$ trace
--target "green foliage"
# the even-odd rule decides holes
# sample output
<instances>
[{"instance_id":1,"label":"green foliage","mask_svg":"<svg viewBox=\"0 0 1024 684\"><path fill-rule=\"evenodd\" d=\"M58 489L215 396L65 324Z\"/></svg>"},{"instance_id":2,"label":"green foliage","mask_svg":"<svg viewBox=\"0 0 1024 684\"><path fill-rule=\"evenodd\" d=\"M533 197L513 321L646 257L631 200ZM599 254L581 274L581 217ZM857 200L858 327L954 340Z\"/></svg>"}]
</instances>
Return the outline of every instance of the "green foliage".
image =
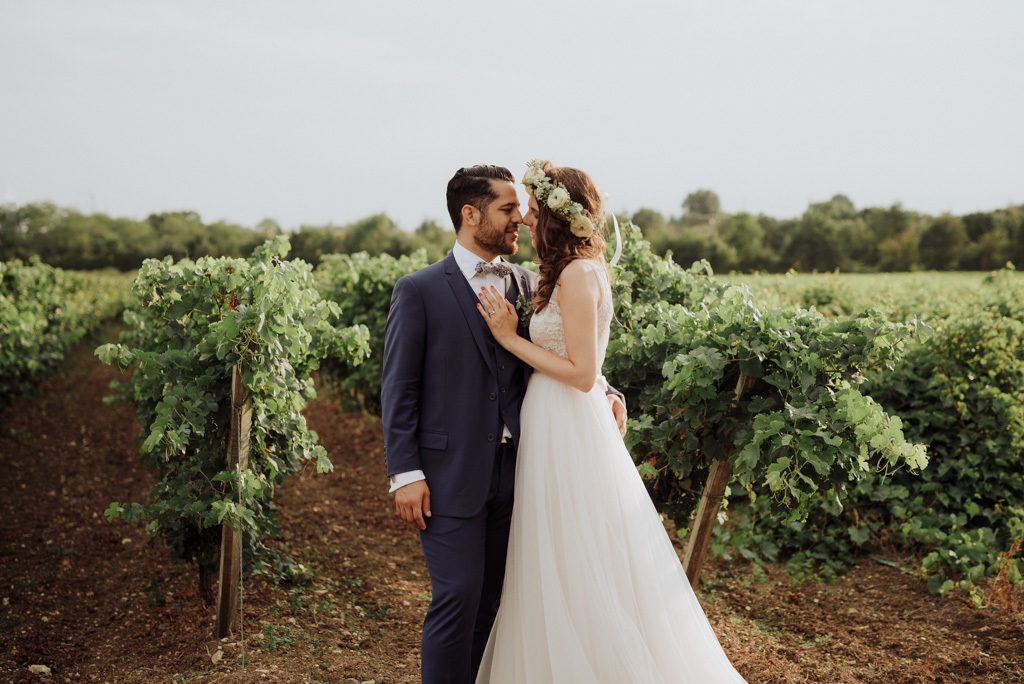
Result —
<instances>
[{"instance_id":1,"label":"green foliage","mask_svg":"<svg viewBox=\"0 0 1024 684\"><path fill-rule=\"evenodd\" d=\"M152 536L163 535L176 561L196 562L207 569L215 565L219 542L217 526L223 523L242 529L248 561L274 556L263 546L263 538L278 528L271 496L284 479L311 463L321 472L332 466L299 412L315 394L310 374L328 354L355 364L367 353L366 328L336 326L340 311L336 304L321 299L313 283L312 268L303 261L284 261L290 244L281 236L258 247L249 259L214 258L146 260L135 281L125 320L131 327L117 344L106 344L95 350L101 361L136 370L122 389L121 399L135 403L142 432L138 440L145 467L159 475L148 504L111 504L106 517L145 522ZM241 365L245 387L252 392L252 425L249 464L245 470L226 470L225 454L230 433L232 369Z\"/></svg>"},{"instance_id":2,"label":"green foliage","mask_svg":"<svg viewBox=\"0 0 1024 684\"><path fill-rule=\"evenodd\" d=\"M686 213L691 215L710 216L717 214L720 210L720 201L716 193L710 190L704 189L700 189L688 194L681 204Z\"/></svg>"},{"instance_id":3,"label":"green foliage","mask_svg":"<svg viewBox=\"0 0 1024 684\"><path fill-rule=\"evenodd\" d=\"M614 271L616 316L604 372L625 393L632 418L627 442L656 503L684 527L693 510L713 459L730 459L736 478L729 487L729 524L716 530L713 552L759 562L785 558L796 575L831 579L882 538L901 542L922 557L920 568L934 590L967 587L977 601L980 577L991 572L996 554L1024 532L1024 505L1018 499L1021 445L1020 346L1024 279L1008 268L985 282L963 274L901 274L897 276L760 276L753 288L714 280L706 262L684 269L657 254L629 227L622 262ZM364 323L381 341L392 288L398 278L427 264L428 259L363 256L330 257L316 274L325 296L342 304L351 323ZM343 372L347 404L378 410L380 349L355 373ZM766 246L779 244L776 226L760 221ZM901 213L887 210L878 225L900 228ZM750 378L739 401L735 400L741 374ZM838 201L830 221L850 210ZM1009 574L1020 577L1020 559L1015 559ZM908 222L895 237L913 234Z\"/></svg>"},{"instance_id":4,"label":"green foliage","mask_svg":"<svg viewBox=\"0 0 1024 684\"><path fill-rule=\"evenodd\" d=\"M413 251L412 238L409 234L402 232L394 222L384 214L377 214L351 224L346 231L342 250L347 253L368 252L375 254L388 254L392 256L398 256Z\"/></svg>"},{"instance_id":5,"label":"green foliage","mask_svg":"<svg viewBox=\"0 0 1024 684\"><path fill-rule=\"evenodd\" d=\"M262 651L271 653L294 646L297 641L296 630L288 626L271 624L263 624L262 641L260 647Z\"/></svg>"},{"instance_id":6,"label":"green foliage","mask_svg":"<svg viewBox=\"0 0 1024 684\"><path fill-rule=\"evenodd\" d=\"M936 220L922 233L920 246L919 250L922 264L927 270L955 270L958 266L964 249L968 242L968 235L963 223L960 219L947 215Z\"/></svg>"},{"instance_id":7,"label":"green foliage","mask_svg":"<svg viewBox=\"0 0 1024 684\"><path fill-rule=\"evenodd\" d=\"M816 500L843 501L851 481L878 470L919 469L927 463L923 447L906 441L899 418L891 417L859 389L866 370L893 365L915 328L886 322L878 312L868 310L835 322L812 310L758 307L749 288L715 282L706 263L684 270L657 255L634 233L627 242L621 264L616 271L616 324L605 365L605 373L624 394L632 417L628 440L633 457L658 471L651 485L654 500L683 525L691 514L711 460L730 460L741 487L767 501L772 514L791 522L807 518ZM741 376L750 378L742 387Z\"/></svg>"},{"instance_id":8,"label":"green foliage","mask_svg":"<svg viewBox=\"0 0 1024 684\"><path fill-rule=\"evenodd\" d=\"M879 309L888 320L903 321L926 318L932 322L959 314L964 307L960 299L976 297L984 287L982 274L946 272L942 273L852 274L847 273L801 274L792 271L786 274L730 275L728 281L747 284L758 293L759 299L775 306L799 306L805 308L813 307L830 317L850 315L856 311L868 308ZM946 293L956 293L956 298Z\"/></svg>"},{"instance_id":9,"label":"green foliage","mask_svg":"<svg viewBox=\"0 0 1024 684\"><path fill-rule=\"evenodd\" d=\"M454 230L446 230L432 220L424 220L414 233L414 238L417 250L422 249L426 251L428 261L432 263L444 258L454 245L456 236ZM523 230L520 234L520 251L522 247L523 232L525 234L526 242L529 246L529 238L528 231Z\"/></svg>"},{"instance_id":10,"label":"green foliage","mask_svg":"<svg viewBox=\"0 0 1024 684\"><path fill-rule=\"evenodd\" d=\"M684 271L669 258L657 257L636 230L627 226L623 260L615 270L616 320L605 366L608 377L626 395L632 419L627 440L656 503L684 526L695 505L712 459L730 459L748 509L761 521L756 529L727 528L715 542L715 549L726 554L731 547L748 559L776 558L782 546L775 536L780 529L800 530L821 505L837 513L857 482L878 472L923 468L927 462L923 447L904 438L902 422L861 391L865 374L874 368L891 368L919 326L888 323L878 311L865 310L832 320L811 309L760 306L749 288L714 281L706 262ZM399 277L426 265L425 255L406 259L360 255L328 257L317 273L324 296L342 304L352 323L365 323L375 341L382 340L391 291ZM331 369L343 376L346 404L378 411L381 348L376 348L369 362L353 374L339 365ZM827 571L835 573L849 556L828 560ZM735 400L740 376L750 378L740 401ZM865 532L856 527L841 533L860 540Z\"/></svg>"},{"instance_id":11,"label":"green foliage","mask_svg":"<svg viewBox=\"0 0 1024 684\"><path fill-rule=\"evenodd\" d=\"M61 361L68 346L113 317L122 309L130 281L124 276L99 273L72 273L40 263L37 257L27 264L19 261L0 262L0 411L4 408L13 396L32 386L39 377L50 371Z\"/></svg>"},{"instance_id":12,"label":"green foliage","mask_svg":"<svg viewBox=\"0 0 1024 684\"><path fill-rule=\"evenodd\" d=\"M320 263L321 259L326 255L344 251L344 234L341 229L331 226L304 226L291 236L293 258L301 259L315 265Z\"/></svg>"},{"instance_id":13,"label":"green foliage","mask_svg":"<svg viewBox=\"0 0 1024 684\"><path fill-rule=\"evenodd\" d=\"M841 242L837 223L826 215L809 210L788 236L780 256L782 267L804 271L831 271L843 266L846 259Z\"/></svg>"},{"instance_id":14,"label":"green foliage","mask_svg":"<svg viewBox=\"0 0 1024 684\"><path fill-rule=\"evenodd\" d=\"M850 487L847 507L840 509L823 500L805 524L774 530L759 521L766 509L759 504L735 512L730 540L738 544L766 537L768 542L791 553L790 565L808 570L822 562L849 563L857 552L871 551L880 540L895 542L921 558L913 563L934 593L961 590L979 605L984 598L985 579L995 573L1000 554L1024 536L1024 475L1019 467L1024 450L1024 352L1024 278L1008 267L972 287L963 287L955 277L945 285L933 274L929 285L920 289L932 300L934 335L908 346L904 361L892 370L868 372L865 387L886 410L903 417L906 436L929 444L930 464L919 473L867 474ZM1008 560L1008 574L1019 584L1024 560L1019 556ZM851 286L847 296L854 299L857 289Z\"/></svg>"},{"instance_id":15,"label":"green foliage","mask_svg":"<svg viewBox=\"0 0 1024 684\"><path fill-rule=\"evenodd\" d=\"M324 374L337 381L341 392L342 406L348 410L365 410L378 417L381 413L380 398L384 334L392 291L398 279L429 264L425 251L419 251L411 255L396 258L386 254L371 256L364 252L348 255L341 254L326 256L317 271L316 285L325 299L337 304L341 308L340 321L342 325L362 325L368 330L371 347L369 358L357 367L345 356L330 356L324 363Z\"/></svg>"},{"instance_id":16,"label":"green foliage","mask_svg":"<svg viewBox=\"0 0 1024 684\"><path fill-rule=\"evenodd\" d=\"M727 244L736 252L736 261L734 265L737 270L744 271L755 268L765 260L765 249L764 244L766 232L763 226L752 215L741 213L724 220L719 228L719 233Z\"/></svg>"},{"instance_id":17,"label":"green foliage","mask_svg":"<svg viewBox=\"0 0 1024 684\"><path fill-rule=\"evenodd\" d=\"M19 206L0 205L0 259L27 258L35 254L45 263L64 268L87 269L115 268L122 271L137 269L145 258L170 255L175 258L203 256L240 256L249 253L266 239L281 232L273 222L263 222L256 230L222 222L204 224L195 212L168 212L150 215L145 221L111 217L104 214L84 214L75 210L60 208L48 203Z\"/></svg>"},{"instance_id":18,"label":"green foliage","mask_svg":"<svg viewBox=\"0 0 1024 684\"><path fill-rule=\"evenodd\" d=\"M832 197L828 202L812 203L808 209L809 211L829 218L835 220L849 220L857 217L857 211L852 201L846 195L838 194Z\"/></svg>"},{"instance_id":19,"label":"green foliage","mask_svg":"<svg viewBox=\"0 0 1024 684\"><path fill-rule=\"evenodd\" d=\"M705 258L717 272L784 272L794 268L804 271L896 272L935 269L993 270L1008 262L1024 263L1024 205L958 217L946 215L937 218L906 210L900 205L857 209L848 197L839 194L824 202L811 202L801 217L782 219L761 215L723 213L716 193L700 189L684 199L682 216L671 217L643 207L631 216L658 255L671 251L682 266ZM153 213L145 221L79 212L44 203L0 206L0 259L27 259L33 255L54 266L87 269L111 267L124 271L137 268L145 258L217 256L243 257L264 240L281 234L281 226L267 218L252 229L220 221L206 225L194 211ZM397 257L425 249L431 263L443 257L455 242L455 232L427 219L411 233L403 231L386 214L377 214L343 225L303 225L292 234L292 256L317 266L326 254L366 252L374 256L384 253ZM510 259L519 264L535 258L527 230L520 230L519 252Z\"/></svg>"},{"instance_id":20,"label":"green foliage","mask_svg":"<svg viewBox=\"0 0 1024 684\"><path fill-rule=\"evenodd\" d=\"M1024 534L1024 472L1020 469L1024 449L1024 305L1024 283L1009 270L993 276L985 296L957 315L936 323L936 336L908 353L907 362L893 373L872 376L870 382L880 401L905 417L912 435L930 442L935 462L913 481L897 476L883 484L908 491L906 500L877 502L872 513L905 542L933 548L922 564L931 588L943 588L948 577L962 575L970 586L961 586L976 595L975 583L993 569L999 554ZM1024 559L1016 559L1018 571L1024 570Z\"/></svg>"}]
</instances>

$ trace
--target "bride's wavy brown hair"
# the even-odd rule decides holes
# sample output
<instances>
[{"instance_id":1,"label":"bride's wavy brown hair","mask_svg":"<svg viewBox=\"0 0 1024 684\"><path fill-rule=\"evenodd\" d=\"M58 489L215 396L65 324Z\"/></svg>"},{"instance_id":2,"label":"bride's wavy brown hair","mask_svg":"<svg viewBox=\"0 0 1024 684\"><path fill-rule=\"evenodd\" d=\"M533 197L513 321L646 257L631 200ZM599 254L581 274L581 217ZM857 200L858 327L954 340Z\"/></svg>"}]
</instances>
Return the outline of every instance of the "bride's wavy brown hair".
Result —
<instances>
[{"instance_id":1,"label":"bride's wavy brown hair","mask_svg":"<svg viewBox=\"0 0 1024 684\"><path fill-rule=\"evenodd\" d=\"M603 216L601 196L590 176L581 170L569 167L556 167L546 161L542 168L546 175L553 181L564 185L572 200L581 204L595 225L595 232L588 238L580 238L572 233L568 222L552 211L542 202L538 201L538 220L535 230L537 246L537 261L539 265L540 283L533 301L535 311L541 311L548 305L555 286L562 272L569 263L578 259L594 259L602 262L605 251L605 242L601 234Z\"/></svg>"}]
</instances>

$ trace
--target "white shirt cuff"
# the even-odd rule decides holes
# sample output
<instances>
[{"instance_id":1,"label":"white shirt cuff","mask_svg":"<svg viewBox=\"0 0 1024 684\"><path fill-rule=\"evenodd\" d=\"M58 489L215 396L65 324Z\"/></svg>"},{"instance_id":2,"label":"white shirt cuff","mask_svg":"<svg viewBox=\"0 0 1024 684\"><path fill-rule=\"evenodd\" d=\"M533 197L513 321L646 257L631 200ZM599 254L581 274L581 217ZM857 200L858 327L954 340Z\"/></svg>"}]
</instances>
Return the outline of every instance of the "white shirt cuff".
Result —
<instances>
[{"instance_id":1,"label":"white shirt cuff","mask_svg":"<svg viewBox=\"0 0 1024 684\"><path fill-rule=\"evenodd\" d=\"M390 479L390 486L389 493L393 493L400 488L411 483L426 479L422 470L415 470L394 475Z\"/></svg>"}]
</instances>

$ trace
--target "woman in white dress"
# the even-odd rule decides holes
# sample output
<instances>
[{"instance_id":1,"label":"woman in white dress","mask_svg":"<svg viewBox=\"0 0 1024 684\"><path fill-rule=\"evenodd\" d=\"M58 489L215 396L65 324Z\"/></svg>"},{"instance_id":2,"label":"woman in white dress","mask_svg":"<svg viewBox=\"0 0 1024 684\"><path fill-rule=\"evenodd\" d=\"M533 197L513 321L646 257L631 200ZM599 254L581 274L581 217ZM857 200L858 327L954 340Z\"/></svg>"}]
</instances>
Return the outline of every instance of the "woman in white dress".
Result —
<instances>
[{"instance_id":1,"label":"woman in white dress","mask_svg":"<svg viewBox=\"0 0 1024 684\"><path fill-rule=\"evenodd\" d=\"M540 280L529 330L532 342L516 335L517 310L496 291L480 291L480 310L497 342L534 368L521 411L522 436L517 458L516 493L501 604L477 678L477 683L678 683L743 682L723 651L688 582L675 551L620 436L599 379L608 341L613 309L602 238L595 225L603 217L600 195L589 176L580 170L533 161L523 180L529 192L529 212L524 218L540 261Z\"/></svg>"}]
</instances>

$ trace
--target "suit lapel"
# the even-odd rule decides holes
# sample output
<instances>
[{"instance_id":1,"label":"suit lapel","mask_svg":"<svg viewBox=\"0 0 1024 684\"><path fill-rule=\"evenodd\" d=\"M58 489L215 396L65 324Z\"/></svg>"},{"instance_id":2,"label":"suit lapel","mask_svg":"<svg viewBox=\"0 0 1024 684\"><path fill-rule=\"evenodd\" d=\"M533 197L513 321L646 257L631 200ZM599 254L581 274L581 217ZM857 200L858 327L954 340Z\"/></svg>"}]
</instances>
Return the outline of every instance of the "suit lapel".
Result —
<instances>
[{"instance_id":1,"label":"suit lapel","mask_svg":"<svg viewBox=\"0 0 1024 684\"><path fill-rule=\"evenodd\" d=\"M448 276L448 281L458 306L462 312L476 344L481 354L493 375L497 377L496 363L492 348L494 344L491 334L476 307L478 301L472 288L459 268L453 255L449 254L445 261L445 269Z\"/></svg>"},{"instance_id":2,"label":"suit lapel","mask_svg":"<svg viewBox=\"0 0 1024 684\"><path fill-rule=\"evenodd\" d=\"M514 270L511 279L512 284L507 291L507 297L516 308L518 313L518 299L521 294L527 301L531 300L536 288L535 285L536 274L529 270L519 266L514 266ZM523 325L521 315L516 332L529 341L531 339L528 326Z\"/></svg>"},{"instance_id":3,"label":"suit lapel","mask_svg":"<svg viewBox=\"0 0 1024 684\"><path fill-rule=\"evenodd\" d=\"M515 306L520 292L519 282L520 275L517 269L513 266L512 273L508 276L505 294L505 298ZM510 263L505 260L503 258L503 263Z\"/></svg>"},{"instance_id":4,"label":"suit lapel","mask_svg":"<svg viewBox=\"0 0 1024 684\"><path fill-rule=\"evenodd\" d=\"M529 339L528 329L523 326L521 317L518 310L518 299L522 291L520 281L523 276L518 267L513 267L513 271L508 279L508 284L506 288L506 300L510 302L516 311L517 319L517 333L521 336Z\"/></svg>"}]
</instances>

